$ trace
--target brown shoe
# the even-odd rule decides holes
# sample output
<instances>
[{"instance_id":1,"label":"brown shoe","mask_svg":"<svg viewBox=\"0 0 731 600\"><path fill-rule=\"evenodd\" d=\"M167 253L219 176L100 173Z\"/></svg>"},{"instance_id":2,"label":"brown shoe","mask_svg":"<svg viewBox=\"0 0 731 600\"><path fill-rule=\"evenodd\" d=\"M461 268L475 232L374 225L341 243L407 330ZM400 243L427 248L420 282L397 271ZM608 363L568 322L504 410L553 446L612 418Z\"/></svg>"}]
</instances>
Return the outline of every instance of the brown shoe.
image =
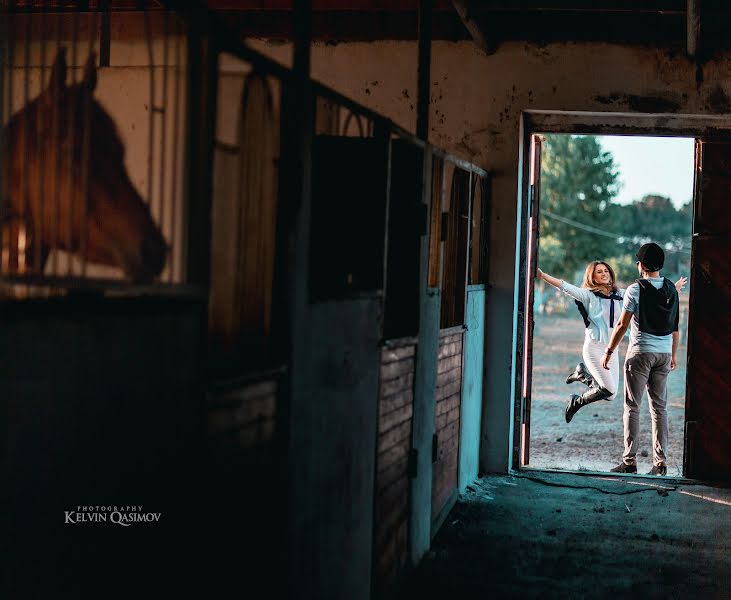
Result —
<instances>
[{"instance_id":1,"label":"brown shoe","mask_svg":"<svg viewBox=\"0 0 731 600\"><path fill-rule=\"evenodd\" d=\"M665 476L667 473L667 469L665 465L656 465L652 467L652 469L646 474L650 475Z\"/></svg>"},{"instance_id":2,"label":"brown shoe","mask_svg":"<svg viewBox=\"0 0 731 600\"><path fill-rule=\"evenodd\" d=\"M611 472L618 473L637 473L637 469L636 465L630 465L623 462L618 465L610 470Z\"/></svg>"}]
</instances>

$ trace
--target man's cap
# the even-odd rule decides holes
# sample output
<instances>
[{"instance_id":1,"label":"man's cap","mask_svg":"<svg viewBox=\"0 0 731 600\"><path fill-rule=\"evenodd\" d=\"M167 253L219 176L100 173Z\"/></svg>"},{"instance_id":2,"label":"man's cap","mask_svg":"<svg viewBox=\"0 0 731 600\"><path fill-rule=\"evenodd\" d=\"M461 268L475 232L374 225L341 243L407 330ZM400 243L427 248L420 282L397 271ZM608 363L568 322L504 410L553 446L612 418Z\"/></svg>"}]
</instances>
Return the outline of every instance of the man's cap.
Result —
<instances>
[{"instance_id":1,"label":"man's cap","mask_svg":"<svg viewBox=\"0 0 731 600\"><path fill-rule=\"evenodd\" d=\"M637 258L648 271L658 271L662 269L665 257L664 252L660 246L653 242L642 244L636 255Z\"/></svg>"}]
</instances>

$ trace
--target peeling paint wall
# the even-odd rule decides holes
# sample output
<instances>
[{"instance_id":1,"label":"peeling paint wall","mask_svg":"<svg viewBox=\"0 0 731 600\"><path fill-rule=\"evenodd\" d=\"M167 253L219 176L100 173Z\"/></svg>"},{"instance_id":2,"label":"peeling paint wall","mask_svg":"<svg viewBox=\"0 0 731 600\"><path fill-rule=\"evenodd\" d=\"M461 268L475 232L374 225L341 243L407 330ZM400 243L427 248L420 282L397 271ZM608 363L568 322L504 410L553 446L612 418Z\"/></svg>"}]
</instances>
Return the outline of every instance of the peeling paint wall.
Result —
<instances>
[{"instance_id":1,"label":"peeling paint wall","mask_svg":"<svg viewBox=\"0 0 731 600\"><path fill-rule=\"evenodd\" d=\"M699 68L681 53L649 48L633 48L601 43L564 43L539 46L522 43L507 43L487 57L470 42L438 42L432 46L430 141L485 168L493 174L490 250L489 294L487 299L485 407L481 456L481 470L504 471L510 467L511 453L513 316L515 288L517 204L519 177L519 140L521 113L525 110L544 110L692 114L720 114L731 112L731 62L728 55L717 56ZM415 131L417 52L416 42L387 41L370 43L313 44L312 52L312 77L384 115L410 131ZM254 40L251 45L287 65L292 47Z\"/></svg>"}]
</instances>

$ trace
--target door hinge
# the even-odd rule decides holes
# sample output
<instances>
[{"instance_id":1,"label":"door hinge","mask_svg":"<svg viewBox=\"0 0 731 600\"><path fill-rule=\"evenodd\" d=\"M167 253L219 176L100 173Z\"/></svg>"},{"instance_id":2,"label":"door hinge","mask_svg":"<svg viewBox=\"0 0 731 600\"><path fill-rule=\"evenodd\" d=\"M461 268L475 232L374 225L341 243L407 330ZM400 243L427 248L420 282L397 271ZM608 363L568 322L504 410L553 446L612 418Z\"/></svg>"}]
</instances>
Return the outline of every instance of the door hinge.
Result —
<instances>
[{"instance_id":1,"label":"door hinge","mask_svg":"<svg viewBox=\"0 0 731 600\"><path fill-rule=\"evenodd\" d=\"M529 184L528 201L528 216L529 218L533 216L534 209L535 193L535 184Z\"/></svg>"},{"instance_id":2,"label":"door hinge","mask_svg":"<svg viewBox=\"0 0 731 600\"><path fill-rule=\"evenodd\" d=\"M418 450L415 448L411 448L409 453L408 462L408 473L411 478L416 478L418 471Z\"/></svg>"},{"instance_id":3,"label":"door hinge","mask_svg":"<svg viewBox=\"0 0 731 600\"><path fill-rule=\"evenodd\" d=\"M436 462L438 458L438 434L434 432L432 440L432 463Z\"/></svg>"}]
</instances>

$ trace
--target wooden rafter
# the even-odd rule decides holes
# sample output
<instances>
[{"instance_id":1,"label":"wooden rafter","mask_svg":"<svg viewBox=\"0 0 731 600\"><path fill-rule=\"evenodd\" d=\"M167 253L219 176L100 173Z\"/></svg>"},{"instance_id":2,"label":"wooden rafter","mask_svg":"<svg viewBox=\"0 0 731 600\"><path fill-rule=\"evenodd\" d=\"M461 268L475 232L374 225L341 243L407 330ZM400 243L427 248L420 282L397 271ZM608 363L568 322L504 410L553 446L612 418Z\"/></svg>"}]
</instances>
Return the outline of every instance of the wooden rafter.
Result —
<instances>
[{"instance_id":1,"label":"wooden rafter","mask_svg":"<svg viewBox=\"0 0 731 600\"><path fill-rule=\"evenodd\" d=\"M469 0L452 0L452 3L462 22L476 44L481 50L487 54L491 51L485 34L477 22L474 17L474 12L472 9L472 2Z\"/></svg>"},{"instance_id":2,"label":"wooden rafter","mask_svg":"<svg viewBox=\"0 0 731 600\"><path fill-rule=\"evenodd\" d=\"M687 52L689 57L696 58L698 54L700 37L700 0L687 0Z\"/></svg>"}]
</instances>

